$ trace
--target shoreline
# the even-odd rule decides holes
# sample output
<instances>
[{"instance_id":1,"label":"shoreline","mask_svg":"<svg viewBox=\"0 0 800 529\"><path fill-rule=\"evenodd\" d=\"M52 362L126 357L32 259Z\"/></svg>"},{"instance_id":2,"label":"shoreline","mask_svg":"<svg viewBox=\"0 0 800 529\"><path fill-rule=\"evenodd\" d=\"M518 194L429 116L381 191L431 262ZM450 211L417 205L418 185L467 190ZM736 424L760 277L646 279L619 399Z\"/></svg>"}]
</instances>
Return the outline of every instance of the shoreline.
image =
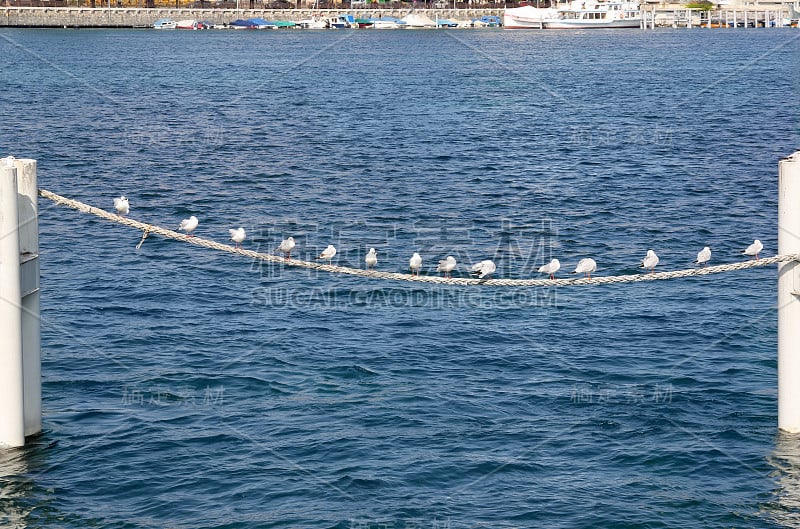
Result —
<instances>
[{"instance_id":1,"label":"shoreline","mask_svg":"<svg viewBox=\"0 0 800 529\"><path fill-rule=\"evenodd\" d=\"M298 21L313 17L335 17L339 15L351 14L358 18L366 18L382 16L402 18L413 10L409 8L353 9L218 9L166 8L50 7L1 7L0 12L0 27L35 28L151 28L156 20L163 18L175 20L205 20L215 23L227 23L236 19L263 18L269 20L285 20ZM502 16L504 8L473 8L469 9L414 9L414 13L422 13L433 19L454 19L461 20L491 16Z\"/></svg>"},{"instance_id":2,"label":"shoreline","mask_svg":"<svg viewBox=\"0 0 800 529\"><path fill-rule=\"evenodd\" d=\"M408 7L386 8L319 9L297 8L272 9L184 8L66 7L0 7L0 27L29 28L118 28L140 29L152 28L155 21L162 18L176 20L202 20L217 24L228 23L237 19L262 18L269 20L285 20L297 22L314 17L326 18L349 14L357 18L376 18L382 16L402 18L412 12L423 14L433 20L446 19L459 21L477 19L486 16L498 16L502 19L504 8L439 8L413 9ZM710 15L724 30L730 20L739 27L770 27L764 20L775 21L789 18L790 13L784 5L765 5L711 10ZM707 19L701 18L700 11L671 5L663 6L647 5L642 8L642 16L647 16L654 27L700 27Z\"/></svg>"}]
</instances>

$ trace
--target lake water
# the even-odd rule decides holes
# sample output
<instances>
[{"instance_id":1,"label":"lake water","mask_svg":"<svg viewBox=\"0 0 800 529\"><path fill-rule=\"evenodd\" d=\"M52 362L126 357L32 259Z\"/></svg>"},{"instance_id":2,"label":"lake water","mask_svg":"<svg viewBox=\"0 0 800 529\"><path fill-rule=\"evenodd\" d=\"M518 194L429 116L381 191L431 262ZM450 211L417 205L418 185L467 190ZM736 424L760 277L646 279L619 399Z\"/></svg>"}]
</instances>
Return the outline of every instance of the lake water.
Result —
<instances>
[{"instance_id":1,"label":"lake water","mask_svg":"<svg viewBox=\"0 0 800 529\"><path fill-rule=\"evenodd\" d=\"M151 237L136 251L141 233L40 200L44 432L26 448L5 453L0 470L0 521L8 527L221 528L729 528L797 527L800 522L800 438L778 433L776 393L776 269L771 267L676 281L576 288L518 289L419 286L290 269ZM129 196L133 218L172 228L192 213L201 220L196 234L225 242L230 227L246 227L246 248L271 251L289 234L299 241L294 256L311 259L332 242L338 249L337 264L361 266L368 247L377 248L380 270L405 271L412 251L423 254L423 273L435 274L435 261L453 254L463 275L478 260L495 258L499 277L538 277L537 266L557 256L567 274L583 256L595 257L599 275L632 274L649 247L661 256L660 270L688 268L702 246L712 246L712 264L740 261L740 250L759 237L768 256L776 252L777 161L799 147L800 33L791 29L552 32L457 31L249 32L62 31L0 30L0 154L38 159L40 187L111 210L113 196Z\"/></svg>"}]
</instances>

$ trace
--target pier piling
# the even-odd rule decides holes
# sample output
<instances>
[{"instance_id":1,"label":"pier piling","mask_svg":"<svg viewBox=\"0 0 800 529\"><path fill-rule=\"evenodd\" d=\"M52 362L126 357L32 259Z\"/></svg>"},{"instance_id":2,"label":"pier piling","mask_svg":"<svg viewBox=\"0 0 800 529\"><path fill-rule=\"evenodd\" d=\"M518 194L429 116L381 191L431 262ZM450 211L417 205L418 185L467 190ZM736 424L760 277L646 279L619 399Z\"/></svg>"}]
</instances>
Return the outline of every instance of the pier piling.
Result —
<instances>
[{"instance_id":1,"label":"pier piling","mask_svg":"<svg viewBox=\"0 0 800 529\"><path fill-rule=\"evenodd\" d=\"M2 336L0 343L0 445L15 447L24 446L26 436L41 432L41 381L40 340L37 194L36 161L15 159L0 159L0 332Z\"/></svg>"},{"instance_id":2,"label":"pier piling","mask_svg":"<svg viewBox=\"0 0 800 529\"><path fill-rule=\"evenodd\" d=\"M790 261L779 265L778 273L778 428L791 433L800 433L800 261ZM778 235L778 252L800 252L800 150L779 162Z\"/></svg>"}]
</instances>

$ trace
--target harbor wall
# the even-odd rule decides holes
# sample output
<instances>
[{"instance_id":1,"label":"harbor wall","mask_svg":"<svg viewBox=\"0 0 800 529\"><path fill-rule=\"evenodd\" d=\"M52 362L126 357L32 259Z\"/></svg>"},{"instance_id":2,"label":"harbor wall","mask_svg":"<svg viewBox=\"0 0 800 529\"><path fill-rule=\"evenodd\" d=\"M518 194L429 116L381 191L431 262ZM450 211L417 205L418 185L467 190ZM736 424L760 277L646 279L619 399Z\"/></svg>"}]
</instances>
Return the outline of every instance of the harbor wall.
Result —
<instances>
[{"instance_id":1,"label":"harbor wall","mask_svg":"<svg viewBox=\"0 0 800 529\"><path fill-rule=\"evenodd\" d=\"M391 16L401 18L410 12L409 7L372 9L362 8L320 9L215 9L183 8L54 7L0 7L0 27L106 28L111 27L125 28L152 27L153 22L161 18L202 20L214 23L226 23L234 20L260 17L269 20L282 20L297 21L314 17L328 17L349 13L358 18L376 18L380 16ZM761 27L780 26L783 19L789 19L790 12L782 6L743 7L705 12L685 8L661 7L651 5L643 8L642 12L649 25L660 27L694 27L707 25L713 27ZM445 8L441 9L414 9L419 13L423 13L432 19L468 20L488 15L502 16L504 8Z\"/></svg>"},{"instance_id":2,"label":"harbor wall","mask_svg":"<svg viewBox=\"0 0 800 529\"><path fill-rule=\"evenodd\" d=\"M392 16L400 18L408 14L410 9L332 9L324 10L302 9L189 9L159 8L64 8L30 7L28 8L0 8L0 26L13 27L118 27L122 28L149 27L159 18L204 20L214 23L224 23L239 19L259 17L269 20L283 20L298 21L314 16L329 17L347 13L366 18L382 16ZM495 9L440 9L414 10L433 19L437 18L462 20L476 18L486 15L502 15L503 8Z\"/></svg>"}]
</instances>

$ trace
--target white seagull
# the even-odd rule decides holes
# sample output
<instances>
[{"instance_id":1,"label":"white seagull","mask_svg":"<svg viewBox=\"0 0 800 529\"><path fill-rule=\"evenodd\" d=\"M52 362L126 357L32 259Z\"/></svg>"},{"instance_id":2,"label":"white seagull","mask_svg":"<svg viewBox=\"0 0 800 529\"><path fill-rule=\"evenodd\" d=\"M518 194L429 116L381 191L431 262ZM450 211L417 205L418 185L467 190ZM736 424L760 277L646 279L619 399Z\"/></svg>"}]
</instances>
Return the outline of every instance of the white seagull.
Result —
<instances>
[{"instance_id":1,"label":"white seagull","mask_svg":"<svg viewBox=\"0 0 800 529\"><path fill-rule=\"evenodd\" d=\"M129 203L128 199L124 196L119 197L114 199L114 205L116 212L120 215L125 215L129 213Z\"/></svg>"},{"instance_id":2,"label":"white seagull","mask_svg":"<svg viewBox=\"0 0 800 529\"><path fill-rule=\"evenodd\" d=\"M246 238L245 228L241 227L237 229L229 229L230 239L235 243L235 247L240 248L241 244Z\"/></svg>"},{"instance_id":3,"label":"white seagull","mask_svg":"<svg viewBox=\"0 0 800 529\"><path fill-rule=\"evenodd\" d=\"M746 248L742 253L748 256L753 256L756 260L759 258L758 255L763 249L763 245L760 240L756 239L753 243Z\"/></svg>"},{"instance_id":4,"label":"white seagull","mask_svg":"<svg viewBox=\"0 0 800 529\"><path fill-rule=\"evenodd\" d=\"M594 259L590 258L582 258L578 263L573 273L575 274L582 273L584 274L586 278L591 279L591 274L596 271L597 265Z\"/></svg>"},{"instance_id":5,"label":"white seagull","mask_svg":"<svg viewBox=\"0 0 800 529\"><path fill-rule=\"evenodd\" d=\"M697 259L694 263L701 264L706 268L707 264L711 257L711 249L706 245L697 255Z\"/></svg>"},{"instance_id":6,"label":"white seagull","mask_svg":"<svg viewBox=\"0 0 800 529\"><path fill-rule=\"evenodd\" d=\"M472 273L477 273L479 278L481 279L488 275L492 274L496 270L496 266L494 262L490 260L485 260L478 263L474 264L471 268Z\"/></svg>"},{"instance_id":7,"label":"white seagull","mask_svg":"<svg viewBox=\"0 0 800 529\"><path fill-rule=\"evenodd\" d=\"M375 248L371 248L365 258L367 269L374 268L377 263L377 258Z\"/></svg>"},{"instance_id":8,"label":"white seagull","mask_svg":"<svg viewBox=\"0 0 800 529\"><path fill-rule=\"evenodd\" d=\"M321 259L328 260L330 265L332 263L332 259L336 254L336 248L332 245L328 245L316 259Z\"/></svg>"},{"instance_id":9,"label":"white seagull","mask_svg":"<svg viewBox=\"0 0 800 529\"><path fill-rule=\"evenodd\" d=\"M0 159L1 163L2 161L4 165L6 167L14 167L15 161L15 157L10 155L4 158Z\"/></svg>"},{"instance_id":10,"label":"white seagull","mask_svg":"<svg viewBox=\"0 0 800 529\"><path fill-rule=\"evenodd\" d=\"M549 274L550 279L555 279L555 274L560 268L560 263L558 259L553 259L547 264L541 266L537 271L541 273L545 273Z\"/></svg>"},{"instance_id":11,"label":"white seagull","mask_svg":"<svg viewBox=\"0 0 800 529\"><path fill-rule=\"evenodd\" d=\"M409 266L412 274L419 275L420 270L422 263L422 259L419 253L415 252L412 256L409 261Z\"/></svg>"},{"instance_id":12,"label":"white seagull","mask_svg":"<svg viewBox=\"0 0 800 529\"><path fill-rule=\"evenodd\" d=\"M286 254L285 259L289 259L291 254L291 250L295 247L295 242L294 238L290 236L282 241L277 250L285 254Z\"/></svg>"},{"instance_id":13,"label":"white seagull","mask_svg":"<svg viewBox=\"0 0 800 529\"><path fill-rule=\"evenodd\" d=\"M195 230L199 223L198 219L192 215L187 219L183 219L180 224L178 229L186 232L187 236L192 237L191 232Z\"/></svg>"},{"instance_id":14,"label":"white seagull","mask_svg":"<svg viewBox=\"0 0 800 529\"><path fill-rule=\"evenodd\" d=\"M650 273L654 273L654 270L658 263L659 259L655 252L652 249L648 250L645 258L640 263L639 267L645 268L650 270Z\"/></svg>"},{"instance_id":15,"label":"white seagull","mask_svg":"<svg viewBox=\"0 0 800 529\"><path fill-rule=\"evenodd\" d=\"M456 260L453 256L449 256L444 260L440 260L436 271L444 273L444 277L450 277L452 272L456 267Z\"/></svg>"}]
</instances>

